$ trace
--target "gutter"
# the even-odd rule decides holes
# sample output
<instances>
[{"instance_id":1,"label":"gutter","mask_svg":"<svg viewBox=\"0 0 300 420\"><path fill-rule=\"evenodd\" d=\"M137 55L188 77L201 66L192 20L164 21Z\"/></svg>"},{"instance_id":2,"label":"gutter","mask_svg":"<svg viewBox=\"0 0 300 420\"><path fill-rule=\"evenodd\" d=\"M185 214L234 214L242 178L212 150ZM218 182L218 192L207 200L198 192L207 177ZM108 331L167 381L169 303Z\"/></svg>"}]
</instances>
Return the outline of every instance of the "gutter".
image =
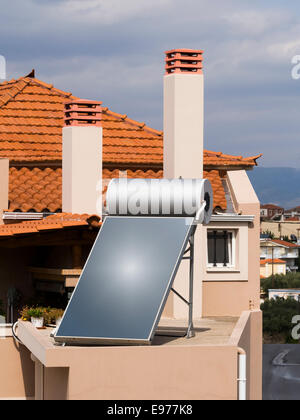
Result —
<instances>
[{"instance_id":1,"label":"gutter","mask_svg":"<svg viewBox=\"0 0 300 420\"><path fill-rule=\"evenodd\" d=\"M18 221L27 220L41 220L48 216L56 214L54 213L45 213L25 212L4 212L3 215L2 219L5 220L20 220Z\"/></svg>"},{"instance_id":2,"label":"gutter","mask_svg":"<svg viewBox=\"0 0 300 420\"><path fill-rule=\"evenodd\" d=\"M253 215L242 215L231 213L233 214L227 213L224 213L220 214L213 214L211 217L210 223L211 222L254 222L255 216Z\"/></svg>"},{"instance_id":3,"label":"gutter","mask_svg":"<svg viewBox=\"0 0 300 420\"><path fill-rule=\"evenodd\" d=\"M238 381L238 400L241 401L246 401L247 399L247 360L246 353L242 348L238 348L238 359L239 369L238 376L239 374Z\"/></svg>"}]
</instances>

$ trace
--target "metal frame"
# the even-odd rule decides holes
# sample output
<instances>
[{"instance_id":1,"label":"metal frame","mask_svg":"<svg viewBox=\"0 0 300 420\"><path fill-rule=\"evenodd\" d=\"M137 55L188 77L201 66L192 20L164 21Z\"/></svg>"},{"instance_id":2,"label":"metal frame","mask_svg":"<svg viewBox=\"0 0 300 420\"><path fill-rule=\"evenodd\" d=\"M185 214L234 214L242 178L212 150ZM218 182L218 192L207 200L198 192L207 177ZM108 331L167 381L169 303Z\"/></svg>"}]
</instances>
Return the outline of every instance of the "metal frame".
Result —
<instances>
[{"instance_id":1,"label":"metal frame","mask_svg":"<svg viewBox=\"0 0 300 420\"><path fill-rule=\"evenodd\" d=\"M195 229L189 239L189 244L190 244L189 248L185 251L184 256L189 252L190 255L188 257L182 256L182 260L190 260L189 275L189 300L187 300L178 292L172 287L171 291L181 299L189 308L189 315L188 326L186 336L187 339L191 338L195 336L193 321L193 303L194 269L194 251L195 233Z\"/></svg>"},{"instance_id":2,"label":"metal frame","mask_svg":"<svg viewBox=\"0 0 300 420\"><path fill-rule=\"evenodd\" d=\"M158 324L160 319L168 297L171 290L174 292L189 305L189 325L186 337L190 338L194 336L193 327L193 280L194 248L194 236L197 226L195 223L195 219L193 217L184 219L190 219L190 228L183 242L183 245L179 256L170 277L169 282L153 325L149 337L146 339L135 339L92 337L83 337L59 336L59 327L56 331L54 337L55 342L64 346L67 345L145 345L150 345L158 328ZM172 286L182 259L190 259L190 295L189 302L184 299L179 293L173 290ZM93 250L100 235L103 227L107 220L119 218L124 219L129 218L131 219L136 218L141 219L141 216L113 216L107 215L104 220L101 228L93 245L92 249L83 269L79 280L74 290L73 296L83 275ZM70 305L72 298L71 297L62 319L62 322ZM146 219L153 218L151 219L163 218L163 216L156 217L152 216L145 216ZM184 257L184 256L190 251L190 257ZM187 244L190 243L190 247L186 250ZM170 218L181 218L176 216Z\"/></svg>"}]
</instances>

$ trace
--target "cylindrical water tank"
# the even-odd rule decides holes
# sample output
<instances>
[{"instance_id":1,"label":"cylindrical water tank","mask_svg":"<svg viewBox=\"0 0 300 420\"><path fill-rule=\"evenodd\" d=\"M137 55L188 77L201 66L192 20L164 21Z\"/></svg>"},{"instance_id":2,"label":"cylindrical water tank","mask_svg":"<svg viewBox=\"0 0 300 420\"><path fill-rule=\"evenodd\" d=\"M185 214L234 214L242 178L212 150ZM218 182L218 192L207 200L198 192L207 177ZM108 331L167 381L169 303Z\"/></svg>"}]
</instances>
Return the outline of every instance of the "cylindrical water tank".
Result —
<instances>
[{"instance_id":1,"label":"cylindrical water tank","mask_svg":"<svg viewBox=\"0 0 300 420\"><path fill-rule=\"evenodd\" d=\"M111 215L136 216L171 216L196 217L200 223L208 224L212 213L213 205L213 194L211 185L209 181L205 179L138 179L118 178L110 181L107 192L106 199L108 213Z\"/></svg>"}]
</instances>

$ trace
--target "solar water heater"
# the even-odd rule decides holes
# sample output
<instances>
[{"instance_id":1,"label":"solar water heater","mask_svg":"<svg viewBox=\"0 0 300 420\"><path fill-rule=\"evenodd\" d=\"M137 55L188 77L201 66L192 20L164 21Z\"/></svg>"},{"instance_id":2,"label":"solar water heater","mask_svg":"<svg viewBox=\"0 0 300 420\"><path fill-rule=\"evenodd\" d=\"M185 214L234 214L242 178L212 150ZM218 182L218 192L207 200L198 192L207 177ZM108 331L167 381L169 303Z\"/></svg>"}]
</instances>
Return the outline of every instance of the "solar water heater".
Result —
<instances>
[{"instance_id":1,"label":"solar water heater","mask_svg":"<svg viewBox=\"0 0 300 420\"><path fill-rule=\"evenodd\" d=\"M171 289L189 306L189 322L187 337L193 336L192 307L193 283L194 234L198 223L208 224L212 211L212 190L208 180L143 180L114 179L109 184L106 198L108 214L104 219L103 223L59 327L54 337L56 342L77 345L116 345L151 344ZM182 258L190 260L190 295L188 300L179 294L172 286Z\"/></svg>"}]
</instances>

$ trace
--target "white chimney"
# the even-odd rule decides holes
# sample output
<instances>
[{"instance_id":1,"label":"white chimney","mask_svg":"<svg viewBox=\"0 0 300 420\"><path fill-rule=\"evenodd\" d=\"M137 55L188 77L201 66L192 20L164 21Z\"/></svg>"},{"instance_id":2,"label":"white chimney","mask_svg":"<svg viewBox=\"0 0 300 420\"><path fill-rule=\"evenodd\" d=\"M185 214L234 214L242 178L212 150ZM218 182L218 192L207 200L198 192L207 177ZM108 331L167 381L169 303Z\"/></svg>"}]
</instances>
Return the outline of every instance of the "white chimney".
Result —
<instances>
[{"instance_id":1,"label":"white chimney","mask_svg":"<svg viewBox=\"0 0 300 420\"><path fill-rule=\"evenodd\" d=\"M203 175L203 144L204 122L204 83L202 69L202 57L203 51L198 50L181 49L177 50L166 51L166 73L164 79L164 177L167 178L201 178Z\"/></svg>"},{"instance_id":2,"label":"white chimney","mask_svg":"<svg viewBox=\"0 0 300 420\"><path fill-rule=\"evenodd\" d=\"M101 216L102 210L102 149L101 102L79 100L77 101L69 102L65 104L65 125L63 129L63 160L62 165L63 181L62 208L63 212L67 212L81 214L96 214Z\"/></svg>"},{"instance_id":3,"label":"white chimney","mask_svg":"<svg viewBox=\"0 0 300 420\"><path fill-rule=\"evenodd\" d=\"M202 57L203 51L197 50L180 49L166 52L166 73L164 77L164 178L203 178L203 147L204 125L204 83L202 69ZM195 236L194 275L194 318L202 317L202 284L204 257L203 247L206 231L202 226L198 226ZM165 315L180 319L187 318L187 306L173 294L168 300L165 311ZM188 261L182 261L174 283L175 289L184 296L188 296L188 280L189 266Z\"/></svg>"}]
</instances>

